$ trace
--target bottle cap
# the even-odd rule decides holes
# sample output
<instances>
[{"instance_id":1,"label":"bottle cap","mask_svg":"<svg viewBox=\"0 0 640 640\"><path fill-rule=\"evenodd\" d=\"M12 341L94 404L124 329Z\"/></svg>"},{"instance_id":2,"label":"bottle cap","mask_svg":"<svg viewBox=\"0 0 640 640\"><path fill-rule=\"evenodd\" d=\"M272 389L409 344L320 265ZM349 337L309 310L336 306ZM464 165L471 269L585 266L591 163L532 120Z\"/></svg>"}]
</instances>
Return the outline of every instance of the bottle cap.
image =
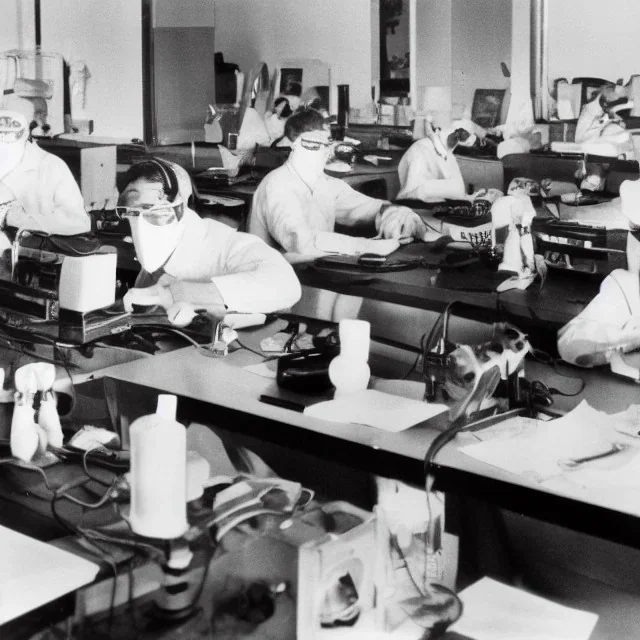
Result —
<instances>
[{"instance_id":1,"label":"bottle cap","mask_svg":"<svg viewBox=\"0 0 640 640\"><path fill-rule=\"evenodd\" d=\"M164 418L175 421L177 409L177 398L175 395L167 394L160 394L158 398L156 414Z\"/></svg>"}]
</instances>

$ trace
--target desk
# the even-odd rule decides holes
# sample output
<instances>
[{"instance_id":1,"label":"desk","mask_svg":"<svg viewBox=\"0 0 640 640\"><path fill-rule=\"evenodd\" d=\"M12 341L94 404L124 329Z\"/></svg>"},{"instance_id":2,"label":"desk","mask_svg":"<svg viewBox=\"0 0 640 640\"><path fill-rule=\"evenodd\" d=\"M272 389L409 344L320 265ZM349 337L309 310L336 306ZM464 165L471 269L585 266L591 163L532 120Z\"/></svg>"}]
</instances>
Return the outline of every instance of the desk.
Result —
<instances>
[{"instance_id":1,"label":"desk","mask_svg":"<svg viewBox=\"0 0 640 640\"><path fill-rule=\"evenodd\" d=\"M402 479L419 485L422 481L422 459L427 448L438 431L432 426L419 426L396 435L361 426L327 422L258 402L260 393L276 394L275 383L245 371L242 367L257 360L257 356L247 351L238 351L223 360L203 357L191 347L168 354L155 356L152 368L148 362L135 362L110 368L94 374L97 379L86 384L101 384L100 377L112 382L117 395L128 394L133 418L152 410L158 391L179 395L179 419L185 423L193 420L288 447L291 452L308 452L329 461L338 460L359 469ZM616 504L600 497L545 490L534 484L481 464L459 452L454 441L437 456L437 481L449 492L481 497L499 505L546 520L632 546L638 547L640 504ZM606 411L620 411L638 398L638 386L605 375L600 371L583 372L588 384L581 397L560 399L558 409L569 409L585 397L596 407ZM546 379L549 383L567 390L569 382L548 372L543 377L541 365L527 362L529 377ZM242 333L241 341L253 347L279 327L271 326ZM382 345L373 345L372 367L375 371L377 358L397 356ZM634 635L595 635L599 638L630 638Z\"/></svg>"},{"instance_id":2,"label":"desk","mask_svg":"<svg viewBox=\"0 0 640 640\"><path fill-rule=\"evenodd\" d=\"M297 272L301 283L306 286L334 291L339 293L392 303L412 308L441 312L453 300L461 300L478 309L475 319L495 321L495 308L499 302L513 322L523 330L538 334L546 333L541 339L555 349L555 331L577 315L599 291L600 278L556 271L550 272L542 288L537 281L526 290L513 290L499 294L494 291L498 282L493 271L479 262L466 266L453 269L417 268L403 271L378 273L362 271L351 276L340 271L319 271L308 265L298 265ZM402 246L392 257L397 259L425 258L432 264L442 260L444 254L435 252L422 242Z\"/></svg>"},{"instance_id":3,"label":"desk","mask_svg":"<svg viewBox=\"0 0 640 640\"><path fill-rule=\"evenodd\" d=\"M394 434L359 425L332 423L262 403L258 399L263 392L272 395L279 393L275 383L246 371L241 367L250 362L255 362L258 357L245 351L236 352L224 359L206 358L190 347L154 357L153 368L144 361L136 361L110 368L96 374L113 379L124 388L134 386L141 393L157 390L178 395L180 418L208 423L333 460L337 460L367 471L385 474L419 485L423 483L423 458L429 445L438 432L433 426L425 425ZM585 493L547 491L536 484L503 472L471 459L459 452L454 444L447 447L436 458L442 478L448 488L477 495L489 496L500 505L531 513L537 517L637 547L640 541L640 500L621 505L613 496L607 499ZM580 396L558 400L558 408L568 410L585 398L596 408L609 412L620 411L639 399L638 385L606 375L601 371L581 371L587 382L585 390ZM573 382L546 371L539 363L527 362L528 377L547 379L551 385L566 389ZM243 334L243 342L259 343L258 337L271 334L276 329L267 327L254 332L250 340ZM376 359L386 353L382 347L372 358L372 370L376 370Z\"/></svg>"}]
</instances>

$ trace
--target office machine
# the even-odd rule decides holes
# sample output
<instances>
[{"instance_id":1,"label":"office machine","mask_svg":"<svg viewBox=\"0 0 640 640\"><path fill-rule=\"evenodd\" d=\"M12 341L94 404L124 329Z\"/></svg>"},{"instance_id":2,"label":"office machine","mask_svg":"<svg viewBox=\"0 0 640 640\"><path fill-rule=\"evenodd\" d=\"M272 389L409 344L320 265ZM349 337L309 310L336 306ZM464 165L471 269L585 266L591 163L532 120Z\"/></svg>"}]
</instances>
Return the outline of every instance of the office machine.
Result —
<instances>
[{"instance_id":1,"label":"office machine","mask_svg":"<svg viewBox=\"0 0 640 640\"><path fill-rule=\"evenodd\" d=\"M25 320L58 321L58 338L80 344L99 337L119 332L128 327L128 313L109 308L115 303L117 252L113 247L104 246L91 234L64 236L51 235L41 232L23 230L16 233L12 244L10 273L0 280L0 291L2 295L2 306L15 312L14 316L24 316Z\"/></svg>"},{"instance_id":2,"label":"office machine","mask_svg":"<svg viewBox=\"0 0 640 640\"><path fill-rule=\"evenodd\" d=\"M604 226L579 223L575 221L564 221L555 219L535 218L532 227L536 253L543 255L548 267L587 274L606 276L616 268L626 268L626 246L627 230L607 230Z\"/></svg>"}]
</instances>

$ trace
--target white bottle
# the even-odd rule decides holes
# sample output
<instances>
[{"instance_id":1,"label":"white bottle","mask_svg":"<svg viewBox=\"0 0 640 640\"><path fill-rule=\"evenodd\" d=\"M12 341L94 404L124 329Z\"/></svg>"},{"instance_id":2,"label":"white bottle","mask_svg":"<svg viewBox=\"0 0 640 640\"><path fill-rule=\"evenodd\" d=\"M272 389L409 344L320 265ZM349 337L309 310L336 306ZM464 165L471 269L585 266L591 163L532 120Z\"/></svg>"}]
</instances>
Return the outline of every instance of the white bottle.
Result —
<instances>
[{"instance_id":1,"label":"white bottle","mask_svg":"<svg viewBox=\"0 0 640 640\"><path fill-rule=\"evenodd\" d=\"M188 530L187 515L186 459L186 428L175 420L177 397L170 395L159 395L156 413L142 417L134 421L130 428L131 464L130 481L131 497L130 523L134 532L143 536L170 540L181 536Z\"/></svg>"},{"instance_id":2,"label":"white bottle","mask_svg":"<svg viewBox=\"0 0 640 640\"><path fill-rule=\"evenodd\" d=\"M28 462L32 460L39 448L40 442L40 431L34 421L33 394L27 393L16 392L14 396L15 402L12 418L10 440L10 448L13 456L23 461Z\"/></svg>"},{"instance_id":3,"label":"white bottle","mask_svg":"<svg viewBox=\"0 0 640 640\"><path fill-rule=\"evenodd\" d=\"M370 323L362 320L348 319L342 319L339 325L340 347L340 355L333 359L329 366L329 377L335 388L335 398L367 389L370 376L370 369L368 363L370 343Z\"/></svg>"}]
</instances>

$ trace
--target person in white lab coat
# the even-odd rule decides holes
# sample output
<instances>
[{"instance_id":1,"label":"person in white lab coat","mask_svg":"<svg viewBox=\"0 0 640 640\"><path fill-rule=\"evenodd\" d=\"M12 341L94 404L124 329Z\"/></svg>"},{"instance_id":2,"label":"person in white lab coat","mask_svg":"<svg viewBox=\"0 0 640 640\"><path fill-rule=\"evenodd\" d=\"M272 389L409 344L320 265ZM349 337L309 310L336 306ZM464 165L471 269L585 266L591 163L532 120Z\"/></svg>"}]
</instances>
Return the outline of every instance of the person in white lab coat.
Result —
<instances>
[{"instance_id":1,"label":"person in white lab coat","mask_svg":"<svg viewBox=\"0 0 640 640\"><path fill-rule=\"evenodd\" d=\"M0 202L3 214L0 226L6 225L21 228L44 231L48 233L68 235L89 231L91 227L90 217L85 210L84 201L78 185L66 163L56 156L40 148L37 143L30 140L30 124L33 119L33 105L29 100L15 97L10 101L6 96L0 107Z\"/></svg>"},{"instance_id":2,"label":"person in white lab coat","mask_svg":"<svg viewBox=\"0 0 640 640\"><path fill-rule=\"evenodd\" d=\"M415 238L422 239L427 231L420 217L409 208L393 205L388 201L372 198L358 192L342 180L326 175L324 169L333 147L329 128L323 115L314 109L304 109L290 116L285 126L285 135L292 143L290 156L284 165L270 172L261 182L254 195L248 231L287 254L322 255L322 251L316 247L316 236L322 232L333 232L336 223L352 227L374 225L379 238L398 238L402 242L409 242Z\"/></svg>"},{"instance_id":3,"label":"person in white lab coat","mask_svg":"<svg viewBox=\"0 0 640 640\"><path fill-rule=\"evenodd\" d=\"M591 367L609 363L615 352L626 353L640 349L640 209L635 203L639 201L640 191L640 181L624 181L620 188L622 213L628 218L630 231L627 240L627 269L615 269L602 281L599 292L583 311L559 330L557 343L559 355L566 361L584 367Z\"/></svg>"},{"instance_id":4,"label":"person in white lab coat","mask_svg":"<svg viewBox=\"0 0 640 640\"><path fill-rule=\"evenodd\" d=\"M134 286L124 297L124 307L160 305L166 309L169 319L176 324L188 324L198 309L206 310L217 318L222 318L228 312L272 312L285 309L297 302L301 294L300 284L292 268L279 253L254 236L240 232L216 220L200 218L188 205L192 192L191 178L182 167L155 157L132 165L125 176L117 210L118 214L129 219L136 256L142 268Z\"/></svg>"},{"instance_id":5,"label":"person in white lab coat","mask_svg":"<svg viewBox=\"0 0 640 640\"><path fill-rule=\"evenodd\" d=\"M398 200L418 200L426 202L442 201L444 199L468 199L463 178L456 158L453 151L458 144L472 146L476 137L462 128L446 130L442 129L434 130L431 123L427 123L426 136L413 143L400 160L398 171L401 186L398 195Z\"/></svg>"}]
</instances>

